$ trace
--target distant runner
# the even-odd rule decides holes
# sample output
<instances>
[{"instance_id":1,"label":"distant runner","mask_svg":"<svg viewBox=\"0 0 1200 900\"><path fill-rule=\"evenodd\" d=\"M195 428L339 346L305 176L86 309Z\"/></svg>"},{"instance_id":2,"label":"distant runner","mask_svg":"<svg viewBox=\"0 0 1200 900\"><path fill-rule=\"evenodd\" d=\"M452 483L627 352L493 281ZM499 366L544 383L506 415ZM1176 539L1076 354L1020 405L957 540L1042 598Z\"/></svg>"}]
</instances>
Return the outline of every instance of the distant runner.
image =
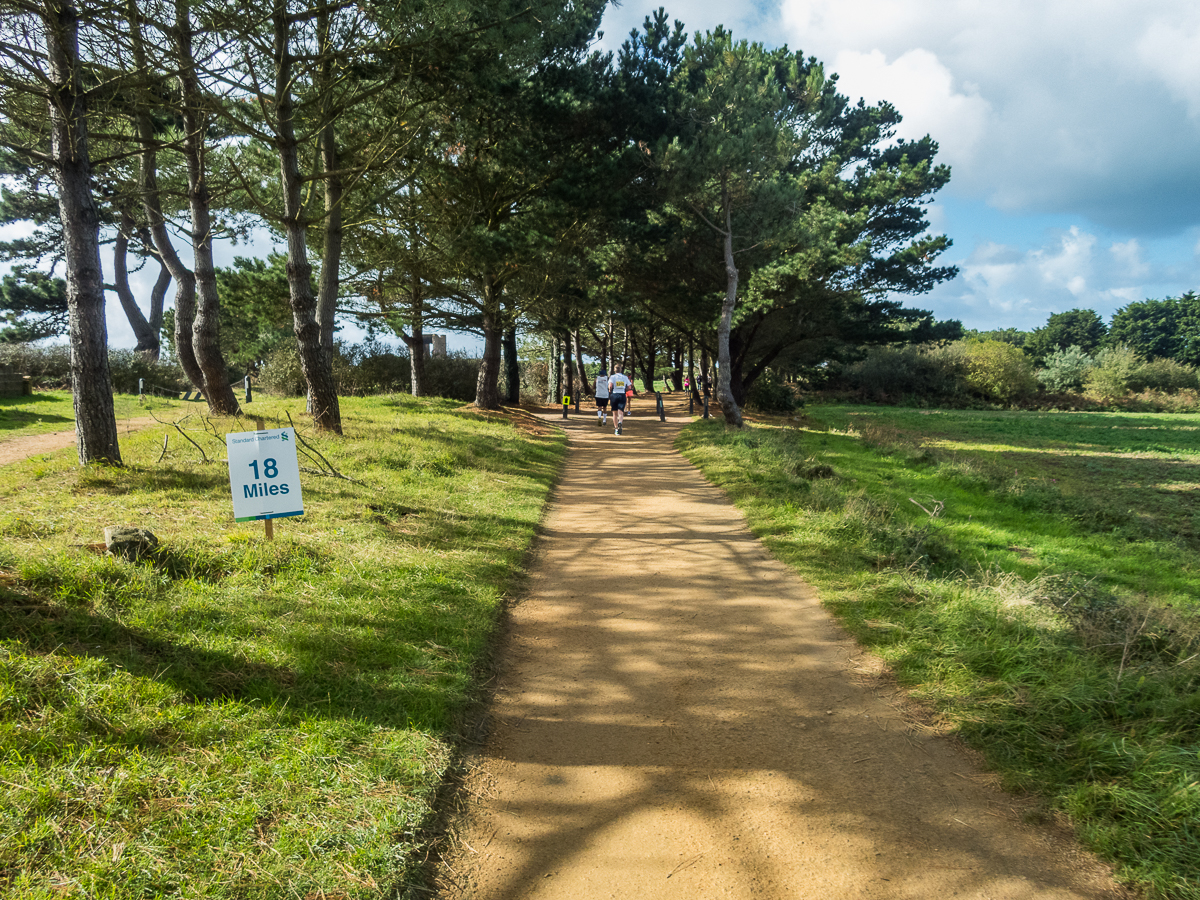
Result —
<instances>
[{"instance_id":1,"label":"distant runner","mask_svg":"<svg viewBox=\"0 0 1200 900\"><path fill-rule=\"evenodd\" d=\"M607 384L609 395L609 401L614 414L615 434L618 435L622 434L622 425L626 403L626 391L632 389L632 383L628 377L623 374L623 363L615 363L614 372L609 378Z\"/></svg>"},{"instance_id":2,"label":"distant runner","mask_svg":"<svg viewBox=\"0 0 1200 900\"><path fill-rule=\"evenodd\" d=\"M604 368L602 366L595 380L595 390L594 394L595 398L597 413L597 423L599 427L605 423L609 404L609 378Z\"/></svg>"}]
</instances>

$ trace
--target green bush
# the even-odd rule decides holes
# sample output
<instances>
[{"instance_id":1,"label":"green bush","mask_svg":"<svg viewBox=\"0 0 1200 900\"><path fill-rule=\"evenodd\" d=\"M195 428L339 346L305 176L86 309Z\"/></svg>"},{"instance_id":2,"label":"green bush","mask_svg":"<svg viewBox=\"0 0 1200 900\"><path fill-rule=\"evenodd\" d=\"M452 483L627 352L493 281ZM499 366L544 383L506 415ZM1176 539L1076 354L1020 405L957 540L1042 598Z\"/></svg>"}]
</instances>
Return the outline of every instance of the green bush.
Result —
<instances>
[{"instance_id":1,"label":"green bush","mask_svg":"<svg viewBox=\"0 0 1200 900\"><path fill-rule=\"evenodd\" d=\"M1154 391L1173 395L1184 390L1195 390L1198 386L1197 369L1166 358L1160 358L1146 362L1136 370L1131 377L1130 388L1133 392Z\"/></svg>"},{"instance_id":2,"label":"green bush","mask_svg":"<svg viewBox=\"0 0 1200 900\"><path fill-rule=\"evenodd\" d=\"M303 395L306 391L306 383L301 366L298 349L294 342L278 347L268 353L259 373L258 386L263 391L278 396L291 397Z\"/></svg>"},{"instance_id":3,"label":"green bush","mask_svg":"<svg viewBox=\"0 0 1200 900\"><path fill-rule=\"evenodd\" d=\"M65 344L38 345L31 343L0 344L0 363L11 366L18 374L31 376L35 386L46 388L55 388L70 389L71 382L70 367L70 347Z\"/></svg>"},{"instance_id":4,"label":"green bush","mask_svg":"<svg viewBox=\"0 0 1200 900\"><path fill-rule=\"evenodd\" d=\"M409 393L411 389L411 363L407 348L396 349L375 341L369 340L360 344L339 344L335 347L334 376L339 394L345 396L362 396L387 393ZM471 358L464 352L456 351L445 356L426 359L425 367L425 395L468 401L475 397L479 361ZM260 373L259 388L278 396L302 396L306 387L297 347L291 343L269 353Z\"/></svg>"},{"instance_id":5,"label":"green bush","mask_svg":"<svg viewBox=\"0 0 1200 900\"><path fill-rule=\"evenodd\" d=\"M1122 344L1115 347L1103 349L1096 356L1096 364L1089 374L1084 389L1090 394L1106 401L1121 397L1133 390L1136 373L1144 366L1141 357L1127 345Z\"/></svg>"},{"instance_id":6,"label":"green bush","mask_svg":"<svg viewBox=\"0 0 1200 900\"><path fill-rule=\"evenodd\" d=\"M1007 343L991 340L956 342L955 348L960 350L966 372L965 379L970 388L985 399L1005 403L1021 400L1036 392L1037 384L1031 360L1019 349Z\"/></svg>"},{"instance_id":7,"label":"green bush","mask_svg":"<svg viewBox=\"0 0 1200 900\"><path fill-rule=\"evenodd\" d=\"M746 407L765 413L790 413L797 407L797 398L793 387L783 381L773 369L768 368L752 384L746 398Z\"/></svg>"},{"instance_id":8,"label":"green bush","mask_svg":"<svg viewBox=\"0 0 1200 900\"><path fill-rule=\"evenodd\" d=\"M956 355L938 351L925 351L916 347L873 347L864 358L843 368L832 380L834 384L857 393L866 399L893 403L905 397L920 397L934 399L954 398L965 394L964 371L960 360Z\"/></svg>"},{"instance_id":9,"label":"green bush","mask_svg":"<svg viewBox=\"0 0 1200 900\"><path fill-rule=\"evenodd\" d=\"M137 394L140 379L144 380L145 391L150 394L155 390L172 393L184 390L187 384L186 377L176 362L160 360L156 362L131 349L109 348L110 372L114 391L120 393ZM36 387L71 389L70 347L66 344L54 344L41 346L33 344L0 344L0 363L11 365L18 373L31 376Z\"/></svg>"},{"instance_id":10,"label":"green bush","mask_svg":"<svg viewBox=\"0 0 1200 900\"><path fill-rule=\"evenodd\" d=\"M470 356L464 351L449 351L446 356L428 359L425 366L425 395L468 401L473 400L476 395L480 360ZM503 394L503 371L502 374L501 372Z\"/></svg>"},{"instance_id":11,"label":"green bush","mask_svg":"<svg viewBox=\"0 0 1200 900\"><path fill-rule=\"evenodd\" d=\"M114 392L133 394L138 393L139 379L144 381L144 389L146 393L163 392L173 393L188 389L189 383L184 373L177 362L160 360L156 362L148 359L142 354L131 349L109 349L110 371Z\"/></svg>"},{"instance_id":12,"label":"green bush","mask_svg":"<svg viewBox=\"0 0 1200 900\"><path fill-rule=\"evenodd\" d=\"M1057 393L1082 390L1089 374L1096 363L1092 356L1078 346L1071 346L1051 353L1046 360L1046 367L1038 372L1038 379L1047 390Z\"/></svg>"}]
</instances>

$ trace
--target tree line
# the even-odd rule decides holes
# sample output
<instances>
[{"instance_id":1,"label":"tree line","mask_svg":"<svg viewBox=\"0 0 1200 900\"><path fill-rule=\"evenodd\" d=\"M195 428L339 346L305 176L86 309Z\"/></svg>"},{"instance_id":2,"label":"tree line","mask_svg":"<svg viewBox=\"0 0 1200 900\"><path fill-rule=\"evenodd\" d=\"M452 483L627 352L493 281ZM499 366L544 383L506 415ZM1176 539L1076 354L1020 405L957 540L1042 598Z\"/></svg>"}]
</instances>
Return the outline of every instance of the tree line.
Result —
<instances>
[{"instance_id":1,"label":"tree line","mask_svg":"<svg viewBox=\"0 0 1200 900\"><path fill-rule=\"evenodd\" d=\"M612 55L594 50L605 0L415 0L408 2L149 0L0 0L0 220L32 222L32 235L0 245L0 258L17 264L0 289L18 337L67 325L81 462L120 462L107 362L104 299L114 293L146 354L157 354L164 321L183 372L219 415L239 412L229 377L230 328L237 321L239 344L290 336L298 350L313 421L321 430L342 430L333 364L335 320L351 315L420 349L430 327L474 332L484 339L474 403L487 409L513 399L519 334L552 336L584 372L583 357L612 358L616 336L652 370L661 348L698 350L715 363L717 400L727 421L738 426L747 390L772 366L818 364L867 344L914 343L956 336L962 328L899 302L956 274L936 261L951 242L928 231L925 207L950 176L932 139L896 140L897 109L848 100L818 59L737 39L724 28L690 35L661 8ZM255 228L268 228L287 249L278 258L219 273L212 261L215 237L245 238ZM151 295L139 304L129 286L131 270L157 272ZM412 353L413 388L421 392L420 354ZM101 252L112 252L111 283L104 282Z\"/></svg>"}]
</instances>

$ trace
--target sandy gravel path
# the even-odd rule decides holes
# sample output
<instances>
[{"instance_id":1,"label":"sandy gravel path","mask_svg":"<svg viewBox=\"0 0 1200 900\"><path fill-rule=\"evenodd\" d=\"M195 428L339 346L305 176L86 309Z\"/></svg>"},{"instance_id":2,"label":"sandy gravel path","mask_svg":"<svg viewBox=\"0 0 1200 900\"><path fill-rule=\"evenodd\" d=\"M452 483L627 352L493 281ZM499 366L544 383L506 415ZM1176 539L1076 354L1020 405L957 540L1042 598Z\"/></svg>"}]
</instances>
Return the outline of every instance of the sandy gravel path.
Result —
<instances>
[{"instance_id":1,"label":"sandy gravel path","mask_svg":"<svg viewBox=\"0 0 1200 900\"><path fill-rule=\"evenodd\" d=\"M16 462L39 454L53 452L76 445L76 431L72 429L62 431L9 439L0 439L0 465ZM156 424L155 420L149 416L117 420L119 434L126 434Z\"/></svg>"},{"instance_id":2,"label":"sandy gravel path","mask_svg":"<svg viewBox=\"0 0 1200 900\"><path fill-rule=\"evenodd\" d=\"M871 661L834 624L808 586L768 555L727 499L671 448L685 410L661 424L643 399L621 438L583 414L567 423L571 452L535 559L528 595L513 610L486 742L469 764L465 821L440 873L442 897L494 900L624 898L987 898L995 900L1121 897L1105 870L1058 831L1023 824L1019 802L999 791L954 742L914 723Z\"/></svg>"}]
</instances>

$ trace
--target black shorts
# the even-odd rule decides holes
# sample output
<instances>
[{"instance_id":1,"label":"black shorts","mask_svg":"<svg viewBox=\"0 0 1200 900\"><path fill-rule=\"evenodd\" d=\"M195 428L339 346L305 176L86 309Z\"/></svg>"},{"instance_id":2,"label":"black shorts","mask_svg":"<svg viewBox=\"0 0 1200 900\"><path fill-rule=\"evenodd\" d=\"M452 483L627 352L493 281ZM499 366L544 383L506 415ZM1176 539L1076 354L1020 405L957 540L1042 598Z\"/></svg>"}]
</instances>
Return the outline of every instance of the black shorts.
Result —
<instances>
[{"instance_id":1,"label":"black shorts","mask_svg":"<svg viewBox=\"0 0 1200 900\"><path fill-rule=\"evenodd\" d=\"M597 409L604 409L608 408L609 402L609 397L596 397L595 400Z\"/></svg>"},{"instance_id":2,"label":"black shorts","mask_svg":"<svg viewBox=\"0 0 1200 900\"><path fill-rule=\"evenodd\" d=\"M626 402L626 396L622 394L618 395L614 395L610 397L611 408L615 411L618 410L624 410Z\"/></svg>"}]
</instances>

